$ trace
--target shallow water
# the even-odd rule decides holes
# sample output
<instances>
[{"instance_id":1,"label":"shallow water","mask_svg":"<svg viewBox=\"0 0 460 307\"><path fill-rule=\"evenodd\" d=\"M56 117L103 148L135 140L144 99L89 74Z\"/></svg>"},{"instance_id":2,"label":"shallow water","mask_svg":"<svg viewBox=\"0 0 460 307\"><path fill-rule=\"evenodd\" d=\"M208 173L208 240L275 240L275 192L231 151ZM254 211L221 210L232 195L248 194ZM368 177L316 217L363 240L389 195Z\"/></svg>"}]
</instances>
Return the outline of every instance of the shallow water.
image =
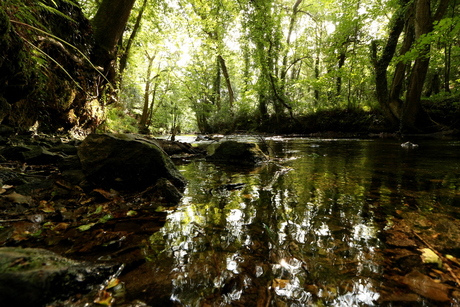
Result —
<instances>
[{"instance_id":1,"label":"shallow water","mask_svg":"<svg viewBox=\"0 0 460 307\"><path fill-rule=\"evenodd\" d=\"M189 182L182 204L168 215L166 224L161 231L152 236L147 254L152 266L152 274L164 274L157 294L158 300L180 306L374 306L380 295L379 288L384 284L382 246L379 235L387 219L400 209L429 210L441 206L447 212L457 212L451 208L460 207L460 161L458 157L460 142L441 140L415 140L419 147L412 149L401 148L401 140L386 140L283 138L255 139L276 161L251 169L217 165L203 161L193 161L178 167ZM232 190L234 183L245 183Z\"/></svg>"}]
</instances>

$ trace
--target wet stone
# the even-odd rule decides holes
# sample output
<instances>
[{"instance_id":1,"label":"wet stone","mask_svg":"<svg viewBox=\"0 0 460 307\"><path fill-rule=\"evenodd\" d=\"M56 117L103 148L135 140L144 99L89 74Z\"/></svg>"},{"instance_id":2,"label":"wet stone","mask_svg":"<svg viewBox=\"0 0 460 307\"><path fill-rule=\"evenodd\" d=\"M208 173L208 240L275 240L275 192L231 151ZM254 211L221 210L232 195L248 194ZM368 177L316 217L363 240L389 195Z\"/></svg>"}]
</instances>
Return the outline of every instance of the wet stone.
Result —
<instances>
[{"instance_id":1,"label":"wet stone","mask_svg":"<svg viewBox=\"0 0 460 307\"><path fill-rule=\"evenodd\" d=\"M128 190L142 190L155 184L161 178L166 178L171 182L179 189L185 188L185 180L168 156L155 141L146 139L139 136L123 134L92 134L87 137L78 148L78 155L83 169L88 179L94 183L103 187L110 188Z\"/></svg>"},{"instance_id":2,"label":"wet stone","mask_svg":"<svg viewBox=\"0 0 460 307\"><path fill-rule=\"evenodd\" d=\"M118 265L102 264L92 264L71 260L44 249L24 248L4 247L0 249L0 306L41 306L46 303L56 299L62 299L78 293L85 293L91 290L93 286L101 283L117 270Z\"/></svg>"},{"instance_id":3,"label":"wet stone","mask_svg":"<svg viewBox=\"0 0 460 307\"><path fill-rule=\"evenodd\" d=\"M219 144L214 153L207 157L208 161L233 164L240 165L249 165L247 166L256 165L262 163L267 160L268 160L264 153L260 149L257 144L253 143L244 143L233 141L226 141Z\"/></svg>"}]
</instances>

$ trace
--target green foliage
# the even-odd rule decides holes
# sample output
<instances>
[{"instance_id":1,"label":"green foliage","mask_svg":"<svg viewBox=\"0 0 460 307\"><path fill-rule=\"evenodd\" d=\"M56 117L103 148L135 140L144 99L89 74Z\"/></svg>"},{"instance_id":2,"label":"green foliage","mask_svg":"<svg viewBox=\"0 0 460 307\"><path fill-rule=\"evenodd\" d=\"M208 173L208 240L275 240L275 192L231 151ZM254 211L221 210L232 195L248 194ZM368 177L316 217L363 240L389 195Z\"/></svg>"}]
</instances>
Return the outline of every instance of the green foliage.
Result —
<instances>
[{"instance_id":1,"label":"green foliage","mask_svg":"<svg viewBox=\"0 0 460 307\"><path fill-rule=\"evenodd\" d=\"M102 132L121 133L138 133L138 124L136 119L131 114L127 114L123 107L116 105L111 105L107 107L106 114L106 118L103 124L99 128Z\"/></svg>"},{"instance_id":2,"label":"green foliage","mask_svg":"<svg viewBox=\"0 0 460 307\"><path fill-rule=\"evenodd\" d=\"M144 89L147 66L143 53L156 54L153 76L167 69L169 76L155 81L159 90L156 94L152 115L151 130L169 132L175 121L179 120L182 129L197 129L203 132L213 132L245 129L254 130L270 126L283 126L282 120L289 122L281 130L304 129L296 123L303 118L325 110L367 110L376 108L374 70L368 53L371 41L385 42L393 13L407 13L400 5L410 7L398 0L379 2L367 0L340 1L336 0L310 1L264 0L220 1L182 0L175 3L163 1L154 3L147 8L143 22L143 27L135 45L128 70L124 80ZM432 46L431 58L433 72L442 70L445 62L444 48L450 43L453 62L450 67L460 67L455 60L460 53L456 44L451 44L459 35L459 23L453 7L452 16L435 24L433 32L421 36L408 53L391 61L394 66L400 59L409 64L425 52L426 46ZM139 113L143 95L125 104L132 114ZM220 56L225 60L229 81L223 73L223 69L216 59ZM449 75L451 85L460 78L455 68ZM230 97L227 83L231 83L234 94L234 102ZM334 129L326 125L315 125L327 129ZM361 120L357 120L357 125L364 125ZM338 127L351 126L337 123ZM338 116L341 112L329 112ZM175 108L182 111L175 114ZM389 72L395 68L390 65Z\"/></svg>"}]
</instances>

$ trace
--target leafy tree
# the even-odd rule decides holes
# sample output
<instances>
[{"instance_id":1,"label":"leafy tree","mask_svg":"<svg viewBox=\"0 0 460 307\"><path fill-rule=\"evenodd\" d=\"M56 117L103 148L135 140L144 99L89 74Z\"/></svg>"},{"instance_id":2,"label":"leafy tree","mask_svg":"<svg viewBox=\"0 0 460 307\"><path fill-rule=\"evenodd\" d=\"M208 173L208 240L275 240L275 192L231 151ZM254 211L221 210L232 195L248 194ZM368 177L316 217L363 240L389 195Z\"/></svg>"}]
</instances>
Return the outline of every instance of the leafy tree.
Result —
<instances>
[{"instance_id":1,"label":"leafy tree","mask_svg":"<svg viewBox=\"0 0 460 307\"><path fill-rule=\"evenodd\" d=\"M415 2L404 2L400 4L394 16L390 34L380 59L377 59L377 45L373 43L373 55L376 74L377 97L385 113L394 126L399 125L400 131L409 131L420 132L433 130L436 126L430 119L421 106L421 97L426 76L429 68L431 39L429 34L432 32L434 24L440 21L448 6L449 0L440 0L434 13L431 12L432 3L428 0L420 0ZM404 39L400 51L401 57L397 63L391 88L388 90L386 79L387 69L395 53L399 36L404 30ZM404 80L407 80L407 90L404 101L401 97L403 93Z\"/></svg>"}]
</instances>

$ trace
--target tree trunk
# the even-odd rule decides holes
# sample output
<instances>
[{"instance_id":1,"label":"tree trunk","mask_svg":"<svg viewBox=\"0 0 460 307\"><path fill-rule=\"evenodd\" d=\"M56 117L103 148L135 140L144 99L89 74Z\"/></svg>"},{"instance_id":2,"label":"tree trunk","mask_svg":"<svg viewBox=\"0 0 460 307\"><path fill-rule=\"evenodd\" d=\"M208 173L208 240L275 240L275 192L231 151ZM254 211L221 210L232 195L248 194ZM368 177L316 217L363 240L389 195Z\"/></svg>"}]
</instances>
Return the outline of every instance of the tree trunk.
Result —
<instances>
[{"instance_id":1,"label":"tree trunk","mask_svg":"<svg viewBox=\"0 0 460 307\"><path fill-rule=\"evenodd\" d=\"M148 0L144 0L144 1L136 19L136 21L133 29L120 58L119 71L120 76L122 75L127 64L127 61L129 57L132 45L135 39L140 28L142 18L148 2Z\"/></svg>"},{"instance_id":2,"label":"tree trunk","mask_svg":"<svg viewBox=\"0 0 460 307\"><path fill-rule=\"evenodd\" d=\"M220 110L221 104L221 97L220 93L221 81L221 76L220 63L218 57L216 59L215 65L216 69L216 73L213 85L211 97L211 100L214 105L216 105L217 109Z\"/></svg>"},{"instance_id":3,"label":"tree trunk","mask_svg":"<svg viewBox=\"0 0 460 307\"><path fill-rule=\"evenodd\" d=\"M336 81L336 97L339 97L341 93L342 87L342 78L341 74L342 72L341 70L345 63L346 57L346 53L345 51L341 51L338 57L338 75Z\"/></svg>"},{"instance_id":4,"label":"tree trunk","mask_svg":"<svg viewBox=\"0 0 460 307\"><path fill-rule=\"evenodd\" d=\"M319 65L320 65L319 51L317 51L316 54L315 58L314 71L314 76L316 81L319 80L320 74L320 69ZM314 105L315 107L319 105L320 99L320 93L317 86L315 86L314 89Z\"/></svg>"},{"instance_id":5,"label":"tree trunk","mask_svg":"<svg viewBox=\"0 0 460 307\"><path fill-rule=\"evenodd\" d=\"M116 57L116 47L119 41L122 36L135 0L102 0L97 12L92 22L94 28L95 48L93 52L93 63L103 68L108 81L112 82L116 79L116 75L114 65Z\"/></svg>"},{"instance_id":6,"label":"tree trunk","mask_svg":"<svg viewBox=\"0 0 460 307\"><path fill-rule=\"evenodd\" d=\"M226 82L229 98L229 105L231 109L233 107L234 99L234 94L230 78L226 64L225 60L224 59L221 55L218 55L218 60L219 60L222 71L222 73L224 76Z\"/></svg>"},{"instance_id":7,"label":"tree trunk","mask_svg":"<svg viewBox=\"0 0 460 307\"><path fill-rule=\"evenodd\" d=\"M389 94L387 76L387 70L390 63L394 56L400 35L404 27L405 19L405 7L403 4L393 16L393 20L391 22L392 26L385 46L383 49L382 55L378 59L377 52L377 45L375 41L372 42L371 47L371 57L373 64L375 73L376 95L380 106L384 114L390 123L392 129L399 127L399 119L393 112L390 107L389 100Z\"/></svg>"},{"instance_id":8,"label":"tree trunk","mask_svg":"<svg viewBox=\"0 0 460 307\"><path fill-rule=\"evenodd\" d=\"M286 40L286 49L283 58L280 76L280 79L282 83L282 88L284 88L286 82L286 78L288 69L287 61L288 63L288 47L290 46L291 42L291 38L294 28L297 14L299 11L299 7L303 0L296 0L292 10L292 14L290 20L288 34Z\"/></svg>"},{"instance_id":9,"label":"tree trunk","mask_svg":"<svg viewBox=\"0 0 460 307\"><path fill-rule=\"evenodd\" d=\"M423 46L419 56L416 60L411 72L408 89L401 119L401 131L423 132L432 130L435 125L421 106L421 99L424 82L428 71L430 58L429 56L430 48L430 44L428 43ZM430 0L417 0L415 12L415 25L414 27L416 40L432 31L433 27L433 21L441 19L448 5L448 0L442 0L439 5L436 14L432 18Z\"/></svg>"},{"instance_id":10,"label":"tree trunk","mask_svg":"<svg viewBox=\"0 0 460 307\"><path fill-rule=\"evenodd\" d=\"M143 110L139 124L139 129L141 133L147 133L148 131L147 123L149 116L149 106L150 92L150 88L152 80L151 76L153 63L155 56L149 56L147 53L148 64L146 80L146 83L144 95L144 99Z\"/></svg>"},{"instance_id":11,"label":"tree trunk","mask_svg":"<svg viewBox=\"0 0 460 307\"><path fill-rule=\"evenodd\" d=\"M403 102L401 98L404 83L406 76L407 64L403 61L399 61L396 66L389 94L389 102L388 100L389 107L394 116L400 121L402 114ZM405 55L410 49L414 41L414 32L413 21L414 15L413 17L410 10L408 10L408 14L410 14L406 19L406 23L404 33L404 38L402 46L399 52L400 55Z\"/></svg>"}]
</instances>

